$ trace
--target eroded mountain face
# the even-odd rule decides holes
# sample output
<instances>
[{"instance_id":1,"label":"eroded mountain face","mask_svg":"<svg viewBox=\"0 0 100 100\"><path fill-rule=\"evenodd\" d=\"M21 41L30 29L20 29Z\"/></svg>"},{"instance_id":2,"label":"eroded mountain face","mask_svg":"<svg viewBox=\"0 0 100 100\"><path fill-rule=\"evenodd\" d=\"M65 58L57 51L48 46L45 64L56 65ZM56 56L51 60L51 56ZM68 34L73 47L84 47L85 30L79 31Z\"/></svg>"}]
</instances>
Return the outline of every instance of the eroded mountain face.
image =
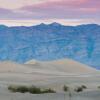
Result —
<instances>
[{"instance_id":1,"label":"eroded mountain face","mask_svg":"<svg viewBox=\"0 0 100 100\"><path fill-rule=\"evenodd\" d=\"M51 60L63 58L71 58L75 60L79 61L83 63L100 69L100 25L92 24L76 26L75 27L71 26L64 26L57 23L53 23L48 25L42 24L36 26L26 27L8 27L1 25L0 28L0 60L11 60L23 63L31 59L44 60Z\"/></svg>"}]
</instances>

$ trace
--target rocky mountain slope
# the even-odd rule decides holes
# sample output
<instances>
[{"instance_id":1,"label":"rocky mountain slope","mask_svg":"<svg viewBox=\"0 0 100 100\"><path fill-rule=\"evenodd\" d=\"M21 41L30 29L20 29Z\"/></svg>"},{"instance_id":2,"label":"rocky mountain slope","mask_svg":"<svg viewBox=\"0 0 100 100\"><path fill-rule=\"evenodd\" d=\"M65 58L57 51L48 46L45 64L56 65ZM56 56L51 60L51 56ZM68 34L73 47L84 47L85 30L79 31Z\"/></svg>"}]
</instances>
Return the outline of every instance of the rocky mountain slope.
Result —
<instances>
[{"instance_id":1,"label":"rocky mountain slope","mask_svg":"<svg viewBox=\"0 0 100 100\"><path fill-rule=\"evenodd\" d=\"M54 23L47 25L42 23L42 24L36 26L24 27L26 26L14 27L9 27L2 25L0 25L0 60L8 60L15 61L21 63L23 63L27 61L32 59L41 60L54 60L64 58L70 58L85 64L92 66L96 68L100 68L100 25L92 24L83 25L75 26L64 26L60 24L56 23Z\"/></svg>"}]
</instances>

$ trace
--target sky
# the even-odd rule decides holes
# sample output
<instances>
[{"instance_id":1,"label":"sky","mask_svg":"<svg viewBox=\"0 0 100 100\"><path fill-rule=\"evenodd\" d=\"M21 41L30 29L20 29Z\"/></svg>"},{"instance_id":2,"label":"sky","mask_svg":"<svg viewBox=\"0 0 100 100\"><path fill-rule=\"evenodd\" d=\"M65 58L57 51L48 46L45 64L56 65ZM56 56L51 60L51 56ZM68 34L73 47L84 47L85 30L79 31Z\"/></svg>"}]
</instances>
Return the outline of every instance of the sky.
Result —
<instances>
[{"instance_id":1,"label":"sky","mask_svg":"<svg viewBox=\"0 0 100 100\"><path fill-rule=\"evenodd\" d=\"M0 0L0 24L4 24L10 26L29 26L38 24L42 23L46 23L46 24L54 22L56 22L60 23L64 25L71 25L88 24L92 23L99 24L100 24L100 0Z\"/></svg>"}]
</instances>

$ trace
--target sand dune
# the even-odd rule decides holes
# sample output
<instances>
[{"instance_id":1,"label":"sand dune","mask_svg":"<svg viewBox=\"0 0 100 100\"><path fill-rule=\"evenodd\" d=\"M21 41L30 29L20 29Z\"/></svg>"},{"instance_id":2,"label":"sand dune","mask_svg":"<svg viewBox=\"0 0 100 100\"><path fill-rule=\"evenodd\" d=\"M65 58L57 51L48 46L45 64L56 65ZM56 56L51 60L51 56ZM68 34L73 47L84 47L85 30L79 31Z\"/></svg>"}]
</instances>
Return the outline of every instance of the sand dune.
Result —
<instances>
[{"instance_id":1,"label":"sand dune","mask_svg":"<svg viewBox=\"0 0 100 100\"><path fill-rule=\"evenodd\" d=\"M62 85L63 87L66 83L69 86L79 86L83 84L85 84L90 92L84 92L79 95L80 94L73 94L73 96L74 100L80 100L80 97L83 100L94 100L94 98L90 98L93 96L92 95L96 96L95 100L99 100L100 98L100 94L97 89L97 85L98 87L100 84L100 78L99 80L100 75L99 71L93 68L80 63L69 59L61 59L63 60L51 61L44 62L33 60L29 61L24 64L16 64L18 63L8 61L0 62L0 100L63 100L64 98L64 94L60 91L62 91ZM58 92L57 94L51 94L38 95L26 94L14 93L16 94L11 93L7 90L7 86L11 84L18 84L29 85L33 85L45 87L48 87L56 89ZM68 95L66 95L67 100L68 99ZM85 95L88 93L90 95ZM78 97L79 99L77 99Z\"/></svg>"},{"instance_id":2,"label":"sand dune","mask_svg":"<svg viewBox=\"0 0 100 100\"><path fill-rule=\"evenodd\" d=\"M29 61L24 64L18 64L14 62L6 61L0 62L0 72L14 72L27 73L31 73L35 72L36 74L36 72L40 73L49 74L55 74L53 73L61 75L61 73L64 74L84 74L93 73L97 72L97 70L93 68L80 63L72 60L66 59L62 59L64 60L50 61L45 62L43 61L44 62L33 60Z\"/></svg>"},{"instance_id":3,"label":"sand dune","mask_svg":"<svg viewBox=\"0 0 100 100\"><path fill-rule=\"evenodd\" d=\"M32 68L37 69L45 70L49 70L49 73L51 70L51 72L55 71L58 72L56 71L61 72L68 74L72 74L70 73L77 74L82 74L93 73L97 72L97 70L93 68L86 65L80 63L72 60L70 59L61 59L63 60L49 61L45 62L41 62L33 60L27 62L26 64L32 66Z\"/></svg>"}]
</instances>

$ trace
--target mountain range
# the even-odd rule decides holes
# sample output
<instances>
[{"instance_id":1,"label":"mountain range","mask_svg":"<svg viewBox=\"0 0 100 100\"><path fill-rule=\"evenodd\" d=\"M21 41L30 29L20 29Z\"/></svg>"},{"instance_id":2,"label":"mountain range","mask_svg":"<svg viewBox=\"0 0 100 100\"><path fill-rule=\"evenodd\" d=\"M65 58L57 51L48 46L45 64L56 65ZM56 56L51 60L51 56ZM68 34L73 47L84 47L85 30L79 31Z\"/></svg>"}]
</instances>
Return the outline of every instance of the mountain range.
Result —
<instances>
[{"instance_id":1,"label":"mountain range","mask_svg":"<svg viewBox=\"0 0 100 100\"><path fill-rule=\"evenodd\" d=\"M27 26L29 27L23 26L19 26L9 27L4 25L0 25L0 59L1 61L8 60L15 61L19 63L24 63L32 59L40 60L44 61L48 61L65 58L69 58L75 60L93 67L96 68L100 69L100 25L94 24L90 24L74 26L65 26L55 22L54 23L48 24L41 23L40 25L32 26Z\"/></svg>"}]
</instances>

